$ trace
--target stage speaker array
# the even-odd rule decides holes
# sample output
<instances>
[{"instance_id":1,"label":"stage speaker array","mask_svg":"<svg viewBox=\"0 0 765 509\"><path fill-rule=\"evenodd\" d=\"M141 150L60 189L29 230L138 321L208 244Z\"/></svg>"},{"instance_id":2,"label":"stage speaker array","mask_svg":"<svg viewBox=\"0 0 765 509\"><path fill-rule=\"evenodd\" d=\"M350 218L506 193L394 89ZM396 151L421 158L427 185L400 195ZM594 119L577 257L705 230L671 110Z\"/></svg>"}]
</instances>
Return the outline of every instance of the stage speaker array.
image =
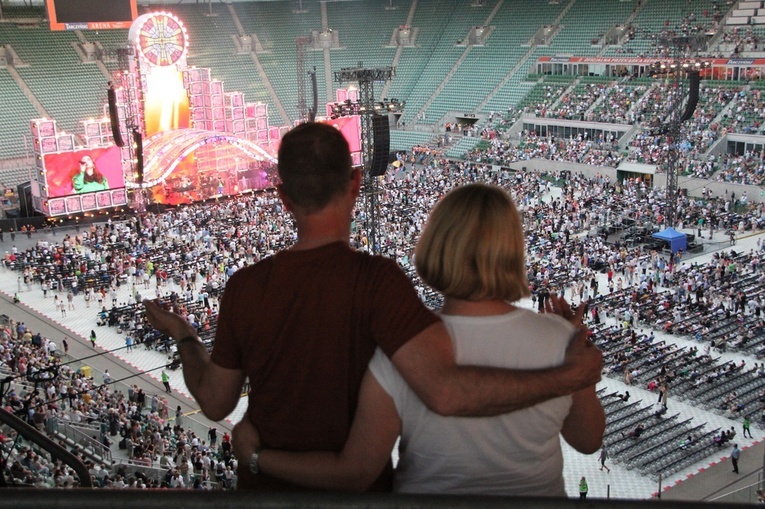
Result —
<instances>
[{"instance_id":1,"label":"stage speaker array","mask_svg":"<svg viewBox=\"0 0 765 509\"><path fill-rule=\"evenodd\" d=\"M136 169L135 167L136 175L136 180L139 185L143 183L144 169L144 161L143 154L142 137L141 133L137 129L133 129L132 134L134 139L135 145Z\"/></svg>"},{"instance_id":2,"label":"stage speaker array","mask_svg":"<svg viewBox=\"0 0 765 509\"><path fill-rule=\"evenodd\" d=\"M31 188L31 182L28 181L17 185L17 188L19 200L19 213L20 217L32 217L36 214L33 206Z\"/></svg>"},{"instance_id":3,"label":"stage speaker array","mask_svg":"<svg viewBox=\"0 0 765 509\"><path fill-rule=\"evenodd\" d=\"M680 122L685 122L691 118L696 108L699 99L700 79L700 73L697 71L692 71L688 73L689 77L689 95L685 110L680 118Z\"/></svg>"},{"instance_id":4,"label":"stage speaker array","mask_svg":"<svg viewBox=\"0 0 765 509\"><path fill-rule=\"evenodd\" d=\"M115 145L122 148L124 145L124 141L122 138L119 126L116 101L116 92L110 81L107 93L109 114L112 134Z\"/></svg>"},{"instance_id":5,"label":"stage speaker array","mask_svg":"<svg viewBox=\"0 0 765 509\"><path fill-rule=\"evenodd\" d=\"M390 150L390 128L388 116L374 115L372 118L373 144L373 156L370 169L370 175L375 176L379 176L384 175L387 170Z\"/></svg>"}]
</instances>

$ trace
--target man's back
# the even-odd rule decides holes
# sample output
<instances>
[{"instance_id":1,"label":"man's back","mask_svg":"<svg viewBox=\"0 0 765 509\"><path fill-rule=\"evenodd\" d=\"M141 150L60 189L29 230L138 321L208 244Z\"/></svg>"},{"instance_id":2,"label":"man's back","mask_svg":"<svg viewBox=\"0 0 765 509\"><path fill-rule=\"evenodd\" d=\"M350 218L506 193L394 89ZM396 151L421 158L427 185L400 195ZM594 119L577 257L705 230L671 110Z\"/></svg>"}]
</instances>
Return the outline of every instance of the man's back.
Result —
<instances>
[{"instance_id":1,"label":"man's back","mask_svg":"<svg viewBox=\"0 0 765 509\"><path fill-rule=\"evenodd\" d=\"M221 312L212 359L220 367L245 370L252 386L249 398L250 418L259 430L263 446L288 450L342 450L355 412L361 380L376 346L391 355L404 343L437 320L420 302L403 272L390 260L357 252L340 241L314 249L284 251L253 266L238 271L228 283L221 305ZM390 480L389 469L373 488L388 489ZM260 488L271 483L261 475L255 481ZM253 486L244 475L244 486Z\"/></svg>"}]
</instances>

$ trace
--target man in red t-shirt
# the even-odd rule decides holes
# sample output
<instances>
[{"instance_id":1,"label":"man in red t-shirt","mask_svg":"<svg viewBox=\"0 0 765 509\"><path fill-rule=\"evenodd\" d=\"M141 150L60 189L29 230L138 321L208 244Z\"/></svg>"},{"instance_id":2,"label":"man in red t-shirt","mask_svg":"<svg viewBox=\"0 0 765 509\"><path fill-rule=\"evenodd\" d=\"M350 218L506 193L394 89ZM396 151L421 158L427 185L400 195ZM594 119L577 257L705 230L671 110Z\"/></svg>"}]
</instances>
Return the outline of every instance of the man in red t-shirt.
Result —
<instances>
[{"instance_id":1,"label":"man in red t-shirt","mask_svg":"<svg viewBox=\"0 0 765 509\"><path fill-rule=\"evenodd\" d=\"M279 152L280 198L295 218L299 239L291 248L235 273L228 282L222 299L214 349L210 356L187 320L146 300L147 316L156 328L174 337L182 360L185 383L209 419L223 420L236 406L246 376L250 382L248 417L257 428L264 447L297 451L316 450L342 450L354 416L361 379L377 345L388 356L410 386L430 409L442 415L484 416L510 412L593 385L599 380L603 357L582 332L571 344L563 367L533 371L512 371L493 368L457 366L451 341L439 319L422 304L403 272L391 260L358 252L349 247L350 224L362 178L360 170L352 168L348 144L337 130L324 124L310 123L297 126L282 139ZM240 487L274 490L299 489L278 480L248 473L249 458L240 458ZM370 489L389 489L392 471L390 466Z\"/></svg>"}]
</instances>

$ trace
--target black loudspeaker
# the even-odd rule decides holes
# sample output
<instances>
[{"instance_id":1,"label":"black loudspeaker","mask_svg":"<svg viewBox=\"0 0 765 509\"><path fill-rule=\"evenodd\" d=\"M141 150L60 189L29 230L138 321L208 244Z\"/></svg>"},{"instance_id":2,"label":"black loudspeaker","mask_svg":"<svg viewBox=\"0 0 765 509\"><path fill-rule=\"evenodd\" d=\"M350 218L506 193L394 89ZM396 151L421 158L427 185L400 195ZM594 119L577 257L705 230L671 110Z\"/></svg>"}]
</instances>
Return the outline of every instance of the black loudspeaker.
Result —
<instances>
[{"instance_id":1,"label":"black loudspeaker","mask_svg":"<svg viewBox=\"0 0 765 509\"><path fill-rule=\"evenodd\" d=\"M371 162L370 173L371 176L379 176L384 175L388 167L388 162L390 150L390 128L388 116L374 115L372 118L373 144L373 157Z\"/></svg>"},{"instance_id":2,"label":"black loudspeaker","mask_svg":"<svg viewBox=\"0 0 765 509\"><path fill-rule=\"evenodd\" d=\"M143 149L142 144L142 135L137 129L133 129L132 133L134 140L135 145L136 167L135 169L137 182L139 185L143 183L144 169Z\"/></svg>"},{"instance_id":3,"label":"black loudspeaker","mask_svg":"<svg viewBox=\"0 0 765 509\"><path fill-rule=\"evenodd\" d=\"M118 147L123 147L124 144L119 127L116 102L116 92L110 81L107 93L108 99L108 105L111 128L114 142Z\"/></svg>"},{"instance_id":4,"label":"black loudspeaker","mask_svg":"<svg viewBox=\"0 0 765 509\"><path fill-rule=\"evenodd\" d=\"M696 108L699 99L700 79L700 75L698 71L691 71L689 74L689 95L685 110L680 119L680 123L689 120L692 116Z\"/></svg>"},{"instance_id":5,"label":"black loudspeaker","mask_svg":"<svg viewBox=\"0 0 765 509\"><path fill-rule=\"evenodd\" d=\"M35 211L33 207L31 189L31 182L25 182L17 186L19 201L19 212L21 217L31 217L35 215Z\"/></svg>"}]
</instances>

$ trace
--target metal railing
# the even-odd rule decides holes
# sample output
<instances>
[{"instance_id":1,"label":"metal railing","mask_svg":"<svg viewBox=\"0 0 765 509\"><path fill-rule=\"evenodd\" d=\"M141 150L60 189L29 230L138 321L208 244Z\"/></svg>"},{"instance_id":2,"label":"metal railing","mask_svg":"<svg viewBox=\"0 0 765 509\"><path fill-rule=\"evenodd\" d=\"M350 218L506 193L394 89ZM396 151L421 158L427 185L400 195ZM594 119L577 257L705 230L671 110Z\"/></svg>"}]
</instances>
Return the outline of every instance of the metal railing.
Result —
<instances>
[{"instance_id":1,"label":"metal railing","mask_svg":"<svg viewBox=\"0 0 765 509\"><path fill-rule=\"evenodd\" d=\"M170 507L182 507L186 509L207 509L211 507L231 509L283 509L287 508L314 509L318 507L332 509L411 509L415 508L434 509L508 509L580 509L584 507L588 509L698 509L706 506L716 509L734 509L742 507L737 504L664 501L587 499L584 504L577 499L510 497L384 494L376 493L357 495L311 492L287 493L257 493L256 497L252 492L189 490L15 490L12 496L0 497L0 509L69 509L73 507L80 509L135 509L166 509Z\"/></svg>"},{"instance_id":2,"label":"metal railing","mask_svg":"<svg viewBox=\"0 0 765 509\"><path fill-rule=\"evenodd\" d=\"M110 464L112 461L112 453L110 448L101 443L98 439L91 436L86 430L71 423L63 423L54 418L52 418L48 429L52 429L55 432L57 432L81 447L85 450L90 449L94 454L98 456L104 461ZM94 429L93 432L98 433L100 432Z\"/></svg>"},{"instance_id":3,"label":"metal railing","mask_svg":"<svg viewBox=\"0 0 765 509\"><path fill-rule=\"evenodd\" d=\"M119 461L112 465L112 470L117 471L123 469L128 475L132 475L138 472L140 472L150 479L162 479L168 470L165 468L142 465L129 460L120 459Z\"/></svg>"},{"instance_id":4,"label":"metal railing","mask_svg":"<svg viewBox=\"0 0 765 509\"><path fill-rule=\"evenodd\" d=\"M748 485L734 490L712 496L704 500L708 502L716 502L735 503L756 503L760 502L758 491L764 488L761 471L754 471L742 479L752 478L753 480L756 476L756 481L750 480Z\"/></svg>"},{"instance_id":5,"label":"metal railing","mask_svg":"<svg viewBox=\"0 0 765 509\"><path fill-rule=\"evenodd\" d=\"M53 458L57 459L70 466L77 474L79 478L79 484L83 487L92 487L91 478L87 468L75 455L56 443L44 434L35 428L1 407L0 410L0 423L10 426L24 438L40 447L49 453ZM9 497L2 497L5 499L11 498Z\"/></svg>"},{"instance_id":6,"label":"metal railing","mask_svg":"<svg viewBox=\"0 0 765 509\"><path fill-rule=\"evenodd\" d=\"M103 380L103 373L89 364L85 362L73 359L71 356L65 355L61 359L75 371L79 370L84 366L89 366L91 371L91 376L96 380ZM184 429L192 431L199 437L206 437L209 429L208 426L189 416L183 416ZM117 389L124 394L128 394L129 383L121 382L113 382L108 384L114 393ZM147 393L147 398L150 398L150 393ZM169 419L173 419L172 415Z\"/></svg>"}]
</instances>

